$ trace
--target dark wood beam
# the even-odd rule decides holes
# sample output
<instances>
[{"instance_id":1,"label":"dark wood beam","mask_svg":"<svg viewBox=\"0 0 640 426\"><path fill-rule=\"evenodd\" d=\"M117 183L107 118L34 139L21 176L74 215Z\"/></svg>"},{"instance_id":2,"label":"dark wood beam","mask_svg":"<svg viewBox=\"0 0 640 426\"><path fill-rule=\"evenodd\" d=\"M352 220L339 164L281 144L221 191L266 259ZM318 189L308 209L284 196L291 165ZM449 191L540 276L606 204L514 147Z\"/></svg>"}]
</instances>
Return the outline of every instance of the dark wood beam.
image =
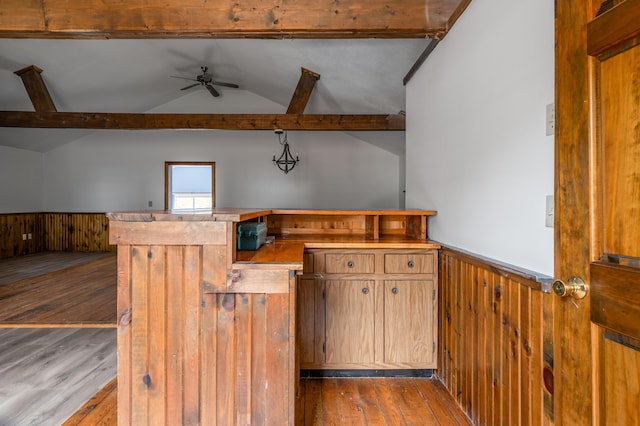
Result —
<instances>
[{"instance_id":1,"label":"dark wood beam","mask_svg":"<svg viewBox=\"0 0 640 426\"><path fill-rule=\"evenodd\" d=\"M1 0L0 5L0 37L77 38L182 38L220 37L311 38L368 38L372 37L397 38L440 36L445 32L448 21L462 0L364 0L321 2L314 0L246 0L240 1L216 0L147 0L143 2L126 0Z\"/></svg>"},{"instance_id":2,"label":"dark wood beam","mask_svg":"<svg viewBox=\"0 0 640 426\"><path fill-rule=\"evenodd\" d=\"M34 65L32 65L14 72L16 75L20 76L31 101L36 111L47 112L55 112L57 110L48 90L41 76L42 70Z\"/></svg>"},{"instance_id":3,"label":"dark wood beam","mask_svg":"<svg viewBox=\"0 0 640 426\"><path fill-rule=\"evenodd\" d=\"M401 115L346 115L328 114L324 115L308 114L160 114L134 113L97 113L75 112L44 112L0 111L0 127L44 128L69 129L126 129L131 130L154 129L213 129L236 130L273 130L278 128L288 130L339 131L405 131L405 117Z\"/></svg>"},{"instance_id":4,"label":"dark wood beam","mask_svg":"<svg viewBox=\"0 0 640 426\"><path fill-rule=\"evenodd\" d=\"M406 85L410 80L413 76L419 69L438 44L438 39L432 39L427 46L420 56L403 79L403 84Z\"/></svg>"},{"instance_id":5,"label":"dark wood beam","mask_svg":"<svg viewBox=\"0 0 640 426\"><path fill-rule=\"evenodd\" d=\"M287 114L303 114L309 99L317 81L320 77L320 75L314 72L304 68L302 68L301 75L287 110Z\"/></svg>"}]
</instances>

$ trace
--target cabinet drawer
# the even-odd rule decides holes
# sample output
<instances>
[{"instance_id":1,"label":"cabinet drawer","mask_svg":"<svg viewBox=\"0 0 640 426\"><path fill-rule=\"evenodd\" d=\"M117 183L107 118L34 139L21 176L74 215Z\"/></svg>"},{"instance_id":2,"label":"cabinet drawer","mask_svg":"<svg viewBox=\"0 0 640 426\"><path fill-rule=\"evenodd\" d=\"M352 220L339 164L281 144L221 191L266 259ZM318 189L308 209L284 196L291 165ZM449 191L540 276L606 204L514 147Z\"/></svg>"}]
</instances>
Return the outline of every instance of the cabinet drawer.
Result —
<instances>
[{"instance_id":1,"label":"cabinet drawer","mask_svg":"<svg viewBox=\"0 0 640 426\"><path fill-rule=\"evenodd\" d=\"M418 274L432 274L434 271L434 255L430 253L426 254L385 254L385 273L390 274L396 274L400 273L405 274L409 274L413 273Z\"/></svg>"},{"instance_id":2,"label":"cabinet drawer","mask_svg":"<svg viewBox=\"0 0 640 426\"><path fill-rule=\"evenodd\" d=\"M341 253L331 253L325 255L325 273L340 273L344 274L353 273L375 273L375 254Z\"/></svg>"}]
</instances>

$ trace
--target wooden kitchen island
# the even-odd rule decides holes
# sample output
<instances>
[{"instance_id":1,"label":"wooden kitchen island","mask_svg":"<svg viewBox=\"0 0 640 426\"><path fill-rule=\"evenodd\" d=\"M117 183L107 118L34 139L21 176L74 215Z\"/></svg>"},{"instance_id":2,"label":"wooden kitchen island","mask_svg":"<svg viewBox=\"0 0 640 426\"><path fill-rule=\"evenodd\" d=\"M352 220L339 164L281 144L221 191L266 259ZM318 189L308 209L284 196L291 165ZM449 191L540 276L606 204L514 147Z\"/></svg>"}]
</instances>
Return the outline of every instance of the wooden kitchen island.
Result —
<instances>
[{"instance_id":1,"label":"wooden kitchen island","mask_svg":"<svg viewBox=\"0 0 640 426\"><path fill-rule=\"evenodd\" d=\"M412 295L423 294L418 281L401 282L404 272L402 262L430 282L428 299L430 318L420 318L417 324L435 331L437 280L433 252L438 246L427 240L427 218L436 212L423 210L363 211L217 209L206 213L134 212L110 213L110 243L117 245L118 261L118 423L122 425L226 424L297 424L301 413L299 388L300 353L319 353L317 331L325 333L324 326L309 325L309 314L299 314L316 290L305 290L305 300L297 300L296 275L302 275L310 254L328 256L326 264L335 268L336 289L342 291L342 283L352 283L344 273L352 272L359 287L371 273L373 286L356 290L373 300L374 295L385 290L384 273L392 280L388 290L396 294L407 282ZM385 354L396 356L393 347L385 347L383 340L396 333L379 319L372 319L370 339L365 367L409 368L413 359L388 362ZM265 221L274 240L255 251L236 251L236 224L247 221ZM307 364L320 368L347 368L356 366L360 355L350 358L343 348L336 363L313 358ZM435 359L435 333L430 331L428 348L430 359ZM376 249L406 251L389 258L388 267L386 254L370 252ZM373 314L386 306L380 301L367 306ZM348 250L343 254L332 253L333 249ZM362 260L366 269L358 269Z\"/></svg>"}]
</instances>

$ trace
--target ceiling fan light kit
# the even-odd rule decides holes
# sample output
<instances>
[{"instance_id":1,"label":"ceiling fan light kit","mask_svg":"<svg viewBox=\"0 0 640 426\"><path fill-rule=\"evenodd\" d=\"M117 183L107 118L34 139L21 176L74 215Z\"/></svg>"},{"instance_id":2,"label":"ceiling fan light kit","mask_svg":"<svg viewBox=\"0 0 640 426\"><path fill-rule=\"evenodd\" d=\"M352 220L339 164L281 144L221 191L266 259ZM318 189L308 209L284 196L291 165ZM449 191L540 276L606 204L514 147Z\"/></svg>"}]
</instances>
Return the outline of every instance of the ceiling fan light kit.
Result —
<instances>
[{"instance_id":1,"label":"ceiling fan light kit","mask_svg":"<svg viewBox=\"0 0 640 426\"><path fill-rule=\"evenodd\" d=\"M180 89L181 90L187 90L198 85L202 85L210 92L212 96L219 97L220 93L212 85L217 85L232 88L239 88L239 85L232 83L222 82L214 80L212 74L208 72L208 66L201 66L202 74L197 75L195 79L186 77L178 76L171 76L169 77L184 79L194 81L196 82Z\"/></svg>"},{"instance_id":2,"label":"ceiling fan light kit","mask_svg":"<svg viewBox=\"0 0 640 426\"><path fill-rule=\"evenodd\" d=\"M282 171L287 174L292 170L300 160L297 153L296 154L295 159L291 153L287 138L287 132L281 129L275 129L274 131L278 138L280 144L283 145L283 151L277 160L275 154L272 160L274 164ZM284 139L281 138L284 133Z\"/></svg>"}]
</instances>

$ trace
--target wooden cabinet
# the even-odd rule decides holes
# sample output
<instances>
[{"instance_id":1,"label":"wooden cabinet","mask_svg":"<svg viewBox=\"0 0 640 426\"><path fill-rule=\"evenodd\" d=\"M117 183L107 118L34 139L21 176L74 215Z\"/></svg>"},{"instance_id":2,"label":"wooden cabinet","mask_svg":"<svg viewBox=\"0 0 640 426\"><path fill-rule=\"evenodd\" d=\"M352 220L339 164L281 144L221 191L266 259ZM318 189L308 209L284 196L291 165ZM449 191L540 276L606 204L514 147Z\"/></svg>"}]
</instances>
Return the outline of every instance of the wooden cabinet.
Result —
<instances>
[{"instance_id":1,"label":"wooden cabinet","mask_svg":"<svg viewBox=\"0 0 640 426\"><path fill-rule=\"evenodd\" d=\"M434 327L434 313L436 304L434 284L432 280L389 280L384 282L384 362L390 364L414 364L435 363L435 349L436 335Z\"/></svg>"},{"instance_id":2,"label":"wooden cabinet","mask_svg":"<svg viewBox=\"0 0 640 426\"><path fill-rule=\"evenodd\" d=\"M425 369L436 368L437 314L437 249L385 249L308 249L305 254L305 273L298 280L298 331L302 369Z\"/></svg>"},{"instance_id":3,"label":"wooden cabinet","mask_svg":"<svg viewBox=\"0 0 640 426\"><path fill-rule=\"evenodd\" d=\"M325 364L329 366L337 364L361 364L374 362L374 342L375 288L373 280L326 280L325 285L325 348Z\"/></svg>"}]
</instances>

